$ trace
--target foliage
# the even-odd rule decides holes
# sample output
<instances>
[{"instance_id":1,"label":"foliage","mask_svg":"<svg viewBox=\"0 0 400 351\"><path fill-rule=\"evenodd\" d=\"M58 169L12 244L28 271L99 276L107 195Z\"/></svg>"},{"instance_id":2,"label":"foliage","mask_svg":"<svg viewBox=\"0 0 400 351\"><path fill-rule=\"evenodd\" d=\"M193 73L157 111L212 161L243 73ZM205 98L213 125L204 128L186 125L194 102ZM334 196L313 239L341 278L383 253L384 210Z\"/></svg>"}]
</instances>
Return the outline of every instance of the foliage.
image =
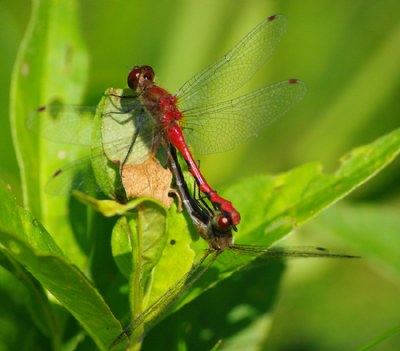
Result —
<instances>
[{"instance_id":1,"label":"foliage","mask_svg":"<svg viewBox=\"0 0 400 351\"><path fill-rule=\"evenodd\" d=\"M90 201L102 212L105 205L111 218L105 218L73 197L49 197L44 190L47 179L57 168L81 156L82 150L72 145L57 145L32 134L25 125L28 114L43 103L54 102L72 104L82 102L89 72L88 55L80 34L77 2L69 1L61 4L49 0L33 2L33 13L14 67L10 105L11 126L21 179L2 173L13 184L14 192L2 181L0 189L0 260L1 266L0 285L4 303L1 309L0 349L71 349L92 350L95 346L105 350L131 318L138 315L186 273L206 247L186 217L177 211L175 203L168 211L150 199L134 200L123 207L111 200L94 200L81 195L80 200ZM320 163L308 163L276 176L242 176L220 192L236 204L243 217L236 242L270 246L346 195L387 166L400 150L400 132L384 128L383 123L371 127L367 123L374 111L396 114L391 110L382 108L383 103L396 104L390 98L397 81L398 27L389 28L389 20L381 21L388 38L382 43L372 35L378 48L371 53L353 73L349 64L341 66L341 71L336 73L335 51L360 55L352 50L353 42L339 42L339 31L357 35L349 23L354 18L366 25L387 18L383 11L361 10L353 5L341 19L337 14L342 10L337 5L328 16L340 28L329 29L328 37L320 42L329 52L319 60L306 52L308 64L300 58L292 70L309 83L312 98L305 103L290 131L279 135L281 147L275 147L276 155L267 155L274 166L283 158L288 162L307 154L301 161L317 158L331 165L340 153L359 144L367 144L349 152L336 172L324 174ZM264 339L283 270L279 262L225 279L250 262L250 258L237 259L228 254L219 258L208 272L174 306L174 311L199 296L155 331L161 338L148 337L148 349L161 349L156 340L170 341L171 349L187 343L189 349L235 349L243 345L256 349ZM357 194L360 200L377 202L362 206L351 202L326 212L308 227L310 231L322 233L340 236L359 254L374 258L384 275L398 278L398 219L394 208L398 191L394 169L397 163ZM136 28L151 28L160 35L165 31L165 24L149 25L144 4L142 11L124 11L99 2L97 20L103 23L124 24L124 31L110 29L101 40L102 44L90 47L93 56L100 50L99 60L92 62L92 70L103 72L89 82L89 91L96 103L104 88L112 84L121 85L118 56L158 65L162 81L177 84L172 66L180 69L179 76L190 77L187 59L177 65L175 56L181 46L188 50L186 37L191 6L183 7L184 19L176 24L174 39L159 41L168 59L163 62L156 47L144 50L155 37L141 38L142 31L132 29L128 40L125 26L134 24ZM227 32L225 28L231 20L222 3L213 7L207 28L201 27L206 47L202 58L196 58L194 72L225 51L211 53L210 31L215 30L219 19L227 21L218 28L218 34ZM239 152L230 163L224 160L227 169L248 160L250 170L264 155L265 146L259 141L256 147L262 152L244 156ZM273 75L282 79L281 71L297 44L301 46L325 33L316 33L282 48L284 59ZM299 9L294 6L280 9L289 17L291 41L296 41L296 26L291 15ZM324 85L330 79L340 87L349 71L348 85L335 96ZM252 18L248 28L259 20L259 3L255 0L249 8ZM378 335L394 327L381 318L383 329L364 335L363 342L369 342L367 335ZM310 116L322 109L325 117L319 122L306 121L299 116ZM124 45L140 52L119 54L122 35ZM210 160L209 168L221 170L220 161ZM90 41L91 18L83 26ZM145 285L137 282L138 270L143 270ZM203 292L221 280L213 295ZM383 206L380 200L393 195L392 202ZM399 123L394 118L385 124L397 128ZM165 12L161 4L150 17ZM239 6L232 10L232 16L241 12ZM321 298L322 293L317 290L313 299ZM216 346L217 338L223 338L223 344ZM300 72L301 65L309 67L308 71ZM358 338L350 345L361 346ZM109 11L118 12L120 16L110 16ZM192 330L185 330L182 324L192 326ZM291 322L287 321L287 332L291 331ZM211 328L211 337L203 328ZM105 52L104 43L111 45ZM307 23L301 16L297 21ZM313 91L320 95L313 99ZM321 6L314 9L322 13ZM272 142L278 137L270 135Z\"/></svg>"}]
</instances>

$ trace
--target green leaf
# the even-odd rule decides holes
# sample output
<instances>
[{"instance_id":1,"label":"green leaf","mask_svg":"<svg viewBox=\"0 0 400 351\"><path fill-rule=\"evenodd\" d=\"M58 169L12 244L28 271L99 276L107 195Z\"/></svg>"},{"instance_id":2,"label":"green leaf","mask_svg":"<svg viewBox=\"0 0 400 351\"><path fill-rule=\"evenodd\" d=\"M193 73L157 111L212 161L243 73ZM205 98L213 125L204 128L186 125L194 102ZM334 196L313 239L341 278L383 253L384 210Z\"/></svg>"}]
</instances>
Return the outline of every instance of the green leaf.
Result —
<instances>
[{"instance_id":1,"label":"green leaf","mask_svg":"<svg viewBox=\"0 0 400 351\"><path fill-rule=\"evenodd\" d=\"M211 291L204 294L184 308L161 323L149 334L144 343L144 350L153 350L162 349L164 338L168 338L168 350L178 349L178 345L185 344L186 350L209 350L219 338L222 342L220 350L254 349L258 350L261 343L267 336L272 319L275 303L279 296L281 279L285 271L285 265L280 260L271 260L267 265L253 265L251 270L247 269L237 273L233 279L227 279L221 282Z\"/></svg>"},{"instance_id":2,"label":"green leaf","mask_svg":"<svg viewBox=\"0 0 400 351\"><path fill-rule=\"evenodd\" d=\"M182 215L183 213L179 211L174 204L169 210L167 219L168 221L166 236L167 242L159 262L155 268L153 274L153 278L152 287L148 303L151 304L162 295L190 269L195 260L196 252L192 244L199 240L199 236L195 229L188 218Z\"/></svg>"},{"instance_id":3,"label":"green leaf","mask_svg":"<svg viewBox=\"0 0 400 351\"><path fill-rule=\"evenodd\" d=\"M28 310L30 318L32 319L41 332L49 338L53 344L53 348L57 349L60 344L60 332L57 318L48 299L45 291L38 281L34 279L30 273L18 262L14 259L6 249L0 249L0 265L3 267L14 276L15 282L12 282L9 278L6 282L3 276L1 280L2 291L5 287L13 298L24 304L24 308ZM21 294L18 293L18 290L22 290L24 294L21 299ZM21 282L23 285L23 289L21 289ZM15 285L19 283L19 287Z\"/></svg>"},{"instance_id":4,"label":"green leaf","mask_svg":"<svg viewBox=\"0 0 400 351\"><path fill-rule=\"evenodd\" d=\"M51 294L55 296L70 313L81 323L83 327L92 338L100 349L106 349L113 339L117 335L121 332L121 327L119 323L112 314L102 298L83 274L74 266L70 264L60 257L38 255L27 245L12 235L4 233L0 233L0 241L12 254L15 258L29 269L32 274Z\"/></svg>"},{"instance_id":5,"label":"green leaf","mask_svg":"<svg viewBox=\"0 0 400 351\"><path fill-rule=\"evenodd\" d=\"M143 311L147 307L148 293L151 289L152 281L152 272L159 261L166 242L165 229L166 220L165 213L160 212L160 207L140 206L137 213L136 219L127 218L126 232L137 235L131 235L132 241L132 270L130 276L130 293L131 319L135 320ZM142 336L144 326L140 326L136 331L138 337Z\"/></svg>"},{"instance_id":6,"label":"green leaf","mask_svg":"<svg viewBox=\"0 0 400 351\"><path fill-rule=\"evenodd\" d=\"M128 228L127 218L123 215L117 222L113 228L111 245L112 249L112 253L116 264L118 268L127 280L128 279L133 269L132 260L132 240L136 241L135 239L137 235L136 231L136 227Z\"/></svg>"},{"instance_id":7,"label":"green leaf","mask_svg":"<svg viewBox=\"0 0 400 351\"><path fill-rule=\"evenodd\" d=\"M105 120L113 120L113 118L102 118L106 116L105 108L110 102L109 89L107 89L104 95L98 104L93 123L93 130L91 148L93 172L97 183L100 188L109 198L117 198L117 189L121 184L119 173L119 164L110 162L112 159L108 157L105 152L103 137L103 124ZM124 153L124 150L120 151ZM118 139L114 139L114 141Z\"/></svg>"},{"instance_id":8,"label":"green leaf","mask_svg":"<svg viewBox=\"0 0 400 351\"><path fill-rule=\"evenodd\" d=\"M342 158L342 165L333 175L321 173L322 166L315 164L307 164L291 171L274 177L268 176L253 177L242 181L230 187L223 195L237 205L242 215L242 223L236 238L239 243L268 247L287 236L295 227L304 223L349 193L374 175L393 160L400 151L400 130L396 130L368 145L357 148ZM226 249L190 290L184 291L171 310L176 310L205 291L212 286L228 277L236 271L248 265L254 260L254 256L248 255L241 255L232 250ZM154 287L163 283L163 293L154 293L155 299L162 295L182 277L183 273L166 281L165 277L180 266L180 255L173 251L173 246L167 245L163 253L168 269L159 280L155 275L153 281ZM152 305L144 312L146 327L140 325L133 329L133 339L137 340L144 330L150 328L164 316L164 307L171 307L167 301L174 301L173 297L157 307ZM192 226L190 232L194 239L191 245L198 258L207 246L205 242L200 239ZM173 207L169 212L169 219L176 213ZM171 232L168 233L170 243L175 241ZM184 261L193 263L194 255Z\"/></svg>"},{"instance_id":9,"label":"green leaf","mask_svg":"<svg viewBox=\"0 0 400 351\"><path fill-rule=\"evenodd\" d=\"M50 303L45 292L37 286L40 284L19 264L8 255L5 249L0 249L0 289L1 303L0 307L1 323L0 334L1 348L4 350L18 350L25 351L36 349L59 349L60 343L60 339L58 333L59 326L56 319L51 319L55 315L50 313L49 308ZM57 333L55 335L51 334L53 332Z\"/></svg>"},{"instance_id":10,"label":"green leaf","mask_svg":"<svg viewBox=\"0 0 400 351\"><path fill-rule=\"evenodd\" d=\"M400 151L400 130L396 130L368 145L355 149L343 158L341 167L333 174L325 174L321 172L322 167L316 164L305 165L283 174L274 177L268 176L259 176L246 179L233 185L222 194L236 204L242 215L242 223L236 236L237 242L245 244L258 245L269 247L289 234L296 226L304 223L355 189L390 163ZM227 249L218 258L204 275L195 284L190 291L185 291L171 309L175 311L193 299L218 282L223 280L236 271L250 264L254 257L238 254ZM241 332L237 330L228 341L233 348L241 338L254 337L253 331L259 328L265 328L265 322L260 321L260 325L247 323L243 324ZM203 240L199 240L196 231L191 227L193 238L192 246L198 256L206 246ZM152 317L157 323L162 317L150 313L147 322L150 326L154 324ZM257 310L257 315L261 318L268 318L259 314L262 310ZM234 289L222 289L223 294ZM227 295L222 295L220 299L227 299ZM192 317L193 308L188 312ZM172 263L177 256L170 258ZM270 289L275 285L268 284ZM257 344L257 337L253 341ZM169 214L174 214L173 209ZM258 276L263 275L259 271Z\"/></svg>"},{"instance_id":11,"label":"green leaf","mask_svg":"<svg viewBox=\"0 0 400 351\"><path fill-rule=\"evenodd\" d=\"M163 295L179 280L189 271L194 261L195 253L191 247L192 239L187 220L173 205L169 211L168 218L168 228L166 233L159 228L163 223L154 209L150 209L150 216L156 220L155 229L147 217L149 208L139 209L138 218L143 217L136 222L125 219L119 221L125 227L118 233L119 237L129 235L133 255L125 251L127 257L132 256L133 261L130 282L131 306L132 315L135 317L147 307L152 308L151 319L153 326L164 311L164 305L157 306L157 308L152 309L154 302ZM132 338L135 342L136 348L141 342L143 334L149 326L142 324L133 330ZM146 228L144 226L147 221Z\"/></svg>"},{"instance_id":12,"label":"green leaf","mask_svg":"<svg viewBox=\"0 0 400 351\"><path fill-rule=\"evenodd\" d=\"M72 192L78 200L85 204L90 206L97 211L108 217L119 215L124 215L130 212L141 204L146 202L153 203L163 208L163 205L158 201L148 197L148 198L144 197L131 200L124 204L118 202L114 200L99 200L89 195L76 191Z\"/></svg>"},{"instance_id":13,"label":"green leaf","mask_svg":"<svg viewBox=\"0 0 400 351\"><path fill-rule=\"evenodd\" d=\"M0 213L18 214L22 212L21 216L14 215L10 218L0 216L0 241L10 256L21 264L68 310L82 325L100 349L106 349L116 335L121 332L121 326L113 315L101 296L81 271L75 266L59 255L61 251L56 245L38 221L33 217L28 215L18 208L11 194L3 183L0 187ZM36 243L31 244L32 237ZM42 235L44 240L38 240Z\"/></svg>"},{"instance_id":14,"label":"green leaf","mask_svg":"<svg viewBox=\"0 0 400 351\"><path fill-rule=\"evenodd\" d=\"M128 278L132 271L140 271L145 270L147 271L142 278L142 284L146 286L146 280L148 280L150 272L159 260L167 238L165 234L166 226L166 214L165 209L153 202L147 201L138 204L138 213L127 214L119 219L114 227L112 237L112 247L114 259L122 274ZM147 268L142 267L147 265Z\"/></svg>"},{"instance_id":15,"label":"green leaf","mask_svg":"<svg viewBox=\"0 0 400 351\"><path fill-rule=\"evenodd\" d=\"M129 276L136 265L131 263L133 259L142 271L144 265L150 265L147 269L147 276L152 271L153 279L147 297L149 303L153 302L189 270L195 257L195 253L190 246L193 236L198 237L198 233L192 233L193 228L189 228L188 223L184 216L173 206L168 211L168 219L167 232L164 231L166 210L158 201L150 198L142 198L131 200L125 204L121 204L113 200L98 200L88 195L75 191L74 193L78 200L94 208L105 216L114 216L119 215L123 216L117 222L114 227L112 237L112 250L115 262L124 276ZM145 217L141 219L142 224L138 225L138 210ZM132 252L139 250L138 246L142 247L140 253L136 253L136 258L132 259ZM146 285L146 276L141 283ZM143 238L138 240L138 235ZM141 227L140 232L137 226Z\"/></svg>"},{"instance_id":16,"label":"green leaf","mask_svg":"<svg viewBox=\"0 0 400 351\"><path fill-rule=\"evenodd\" d=\"M286 236L295 228L311 219L365 182L390 163L400 153L400 129L378 139L372 143L355 149L342 158L342 164L334 174L325 174L321 172L322 166L315 164L307 164L286 173L274 177L270 176L258 176L246 179L233 185L221 194L232 201L236 205L242 216L242 220L236 238L236 243L269 247ZM181 297L175 309L186 303L219 281L228 277L234 272L250 263L254 257L236 254L228 249L218 258L209 271L196 283L195 287ZM199 255L205 244L200 241L191 245Z\"/></svg>"},{"instance_id":17,"label":"green leaf","mask_svg":"<svg viewBox=\"0 0 400 351\"><path fill-rule=\"evenodd\" d=\"M41 220L49 231L58 233L56 240L59 245L78 266L84 268L87 263L87 257L79 245L76 234L71 227L71 222L66 213L76 213L72 205L67 197L48 197L44 192L46 182L56 170L75 159L81 154L81 150L75 146L69 145L57 145L45 140L27 128L27 120L38 107L44 104L55 103L64 103L73 104L81 101L87 79L88 67L88 57L79 32L79 13L76 1L69 1L60 3L48 0L33 2L32 12L29 24L19 51L12 78L11 105L11 119L14 145L16 150L21 174L24 202L25 206L30 209L35 216ZM39 122L47 123L44 118Z\"/></svg>"}]
</instances>

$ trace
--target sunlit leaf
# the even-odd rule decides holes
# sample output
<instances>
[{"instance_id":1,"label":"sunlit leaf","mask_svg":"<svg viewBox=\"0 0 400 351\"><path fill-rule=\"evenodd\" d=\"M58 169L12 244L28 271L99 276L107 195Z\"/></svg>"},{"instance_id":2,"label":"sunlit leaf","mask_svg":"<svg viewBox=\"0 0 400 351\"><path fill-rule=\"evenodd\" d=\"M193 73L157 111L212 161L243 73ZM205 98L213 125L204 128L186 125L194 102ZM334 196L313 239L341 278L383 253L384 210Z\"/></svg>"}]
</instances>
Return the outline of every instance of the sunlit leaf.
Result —
<instances>
[{"instance_id":1,"label":"sunlit leaf","mask_svg":"<svg viewBox=\"0 0 400 351\"><path fill-rule=\"evenodd\" d=\"M64 257L60 255L61 251L36 219L24 213L19 215L20 211L25 211L19 209L9 190L7 190L5 184L0 184L0 213L15 213L12 217L0 217L0 241L10 256L24 266L41 284L47 290L77 319L91 336L100 349L105 349L117 334L121 331L121 327L102 297L83 273L74 265L67 261ZM31 245L32 238L35 238ZM39 237L44 238L39 241Z\"/></svg>"}]
</instances>

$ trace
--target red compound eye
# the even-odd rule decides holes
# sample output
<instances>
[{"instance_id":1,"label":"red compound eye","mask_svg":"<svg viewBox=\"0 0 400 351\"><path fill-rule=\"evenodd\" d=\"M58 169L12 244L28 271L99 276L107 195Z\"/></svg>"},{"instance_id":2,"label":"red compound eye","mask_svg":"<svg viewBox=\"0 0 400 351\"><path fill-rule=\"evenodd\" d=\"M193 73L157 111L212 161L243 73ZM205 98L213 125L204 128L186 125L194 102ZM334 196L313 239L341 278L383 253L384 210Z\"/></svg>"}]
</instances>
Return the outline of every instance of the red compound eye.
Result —
<instances>
[{"instance_id":1,"label":"red compound eye","mask_svg":"<svg viewBox=\"0 0 400 351\"><path fill-rule=\"evenodd\" d=\"M135 66L130 72L127 79L128 85L131 89L136 91L141 73L141 69L139 66Z\"/></svg>"},{"instance_id":2,"label":"red compound eye","mask_svg":"<svg viewBox=\"0 0 400 351\"><path fill-rule=\"evenodd\" d=\"M230 228L231 224L229 218L227 216L223 215L221 215L218 219L217 223L219 228L223 229L227 229Z\"/></svg>"},{"instance_id":3,"label":"red compound eye","mask_svg":"<svg viewBox=\"0 0 400 351\"><path fill-rule=\"evenodd\" d=\"M144 78L152 82L153 82L154 78L155 75L153 70L151 66L142 66L142 73Z\"/></svg>"},{"instance_id":4,"label":"red compound eye","mask_svg":"<svg viewBox=\"0 0 400 351\"><path fill-rule=\"evenodd\" d=\"M128 83L128 85L131 89L136 91L139 85L140 86L142 87L148 85L148 82L153 82L155 76L154 71L151 66L135 66L130 72L127 79Z\"/></svg>"}]
</instances>

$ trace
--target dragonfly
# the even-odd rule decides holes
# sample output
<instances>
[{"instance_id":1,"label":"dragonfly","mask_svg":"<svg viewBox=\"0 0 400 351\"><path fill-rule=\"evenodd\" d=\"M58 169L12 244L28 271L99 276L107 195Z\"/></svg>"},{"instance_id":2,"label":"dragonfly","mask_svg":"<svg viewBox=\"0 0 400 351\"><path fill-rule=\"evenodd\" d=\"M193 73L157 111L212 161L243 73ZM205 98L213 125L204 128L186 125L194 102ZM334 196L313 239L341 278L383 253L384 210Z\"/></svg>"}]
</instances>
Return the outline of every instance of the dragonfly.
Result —
<instances>
[{"instance_id":1,"label":"dragonfly","mask_svg":"<svg viewBox=\"0 0 400 351\"><path fill-rule=\"evenodd\" d=\"M170 307L205 274L218 257L228 252L234 256L241 255L249 256L251 260L260 259L301 257L299 258L358 258L358 256L344 254L332 253L322 247L298 247L294 248L266 247L251 245L233 244L233 236L234 226L230 223L222 212L211 208L201 199L193 197L185 180L174 146L170 145L170 151L168 157L169 166L174 176L176 186L183 204L193 224L198 232L207 242L209 247L197 263L193 265L189 272L182 277L175 285L162 295L139 316L129 324L110 346L113 347L126 338L130 339L133 334L136 339L132 342L140 342L144 335L163 318ZM138 329L140 333L135 333Z\"/></svg>"},{"instance_id":2,"label":"dragonfly","mask_svg":"<svg viewBox=\"0 0 400 351\"><path fill-rule=\"evenodd\" d=\"M145 147L150 155L154 153L163 140L174 146L182 155L200 190L208 199L216 211L223 214L223 220L235 230L240 221L240 214L230 200L221 197L208 183L198 167L193 155L212 153L229 150L255 136L265 127L282 116L301 100L306 92L305 84L297 79L288 79L262 88L236 98L227 99L250 80L271 55L280 41L286 29L287 21L283 15L274 15L265 19L240 40L237 44L215 63L204 69L190 79L173 95L155 83L155 72L151 66L135 66L129 73L127 78L130 93L125 95L110 94L110 98L117 98L122 101L119 113L102 113L103 124L108 120L114 120L118 114L125 116L120 123L122 127L134 124L136 133L117 139L104 141L105 149L109 146L115 150L121 150L126 154L119 158L120 171L131 155L142 155ZM58 129L64 132L48 132L51 138L59 140L71 139L81 141L84 136L92 134L85 121L84 127L79 117L68 117ZM55 172L52 182L60 183L69 170L65 169ZM57 110L57 105L40 108L39 114ZM141 135L142 144L137 143L140 128L151 123ZM86 180L78 177L79 181L72 185L77 187ZM96 162L92 155L91 162ZM79 113L79 108L74 110Z\"/></svg>"}]
</instances>

